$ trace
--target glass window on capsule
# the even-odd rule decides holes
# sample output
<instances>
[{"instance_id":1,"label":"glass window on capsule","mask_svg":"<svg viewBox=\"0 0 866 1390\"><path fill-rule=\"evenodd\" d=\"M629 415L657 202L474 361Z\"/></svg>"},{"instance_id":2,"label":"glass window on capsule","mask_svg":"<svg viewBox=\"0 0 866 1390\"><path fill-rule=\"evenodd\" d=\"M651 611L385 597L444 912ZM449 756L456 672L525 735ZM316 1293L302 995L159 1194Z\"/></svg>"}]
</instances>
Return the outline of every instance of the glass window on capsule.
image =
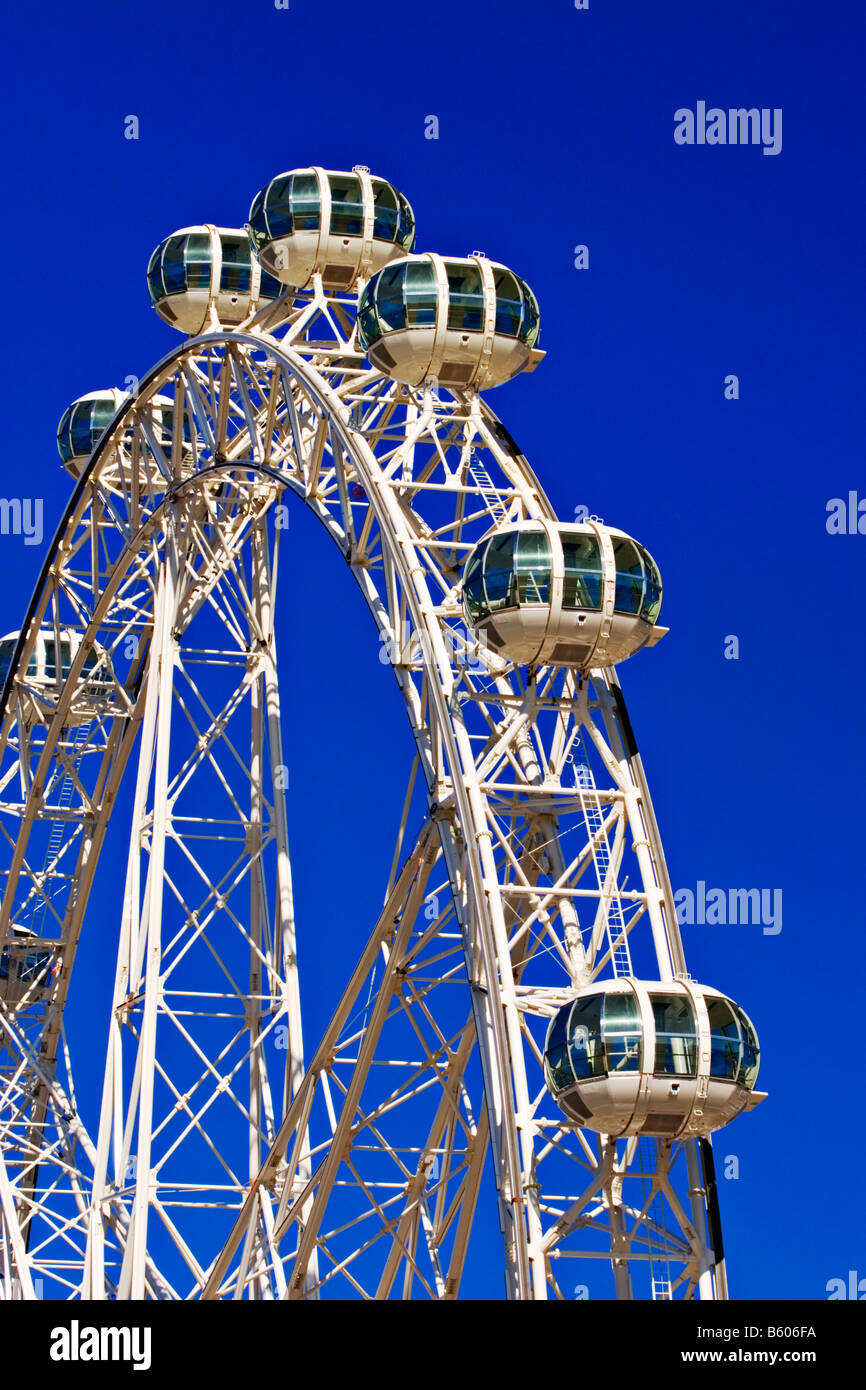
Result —
<instances>
[{"instance_id":1,"label":"glass window on capsule","mask_svg":"<svg viewBox=\"0 0 866 1390\"><path fill-rule=\"evenodd\" d=\"M573 1005L569 1019L570 1062L575 1077L579 1080L602 1076L605 1071L601 1021L604 995L600 994L577 999Z\"/></svg>"},{"instance_id":2,"label":"glass window on capsule","mask_svg":"<svg viewBox=\"0 0 866 1390\"><path fill-rule=\"evenodd\" d=\"M464 332L482 332L484 327L484 290L481 272L477 263L458 265L446 261L445 265L449 289L448 329Z\"/></svg>"},{"instance_id":3,"label":"glass window on capsule","mask_svg":"<svg viewBox=\"0 0 866 1390\"><path fill-rule=\"evenodd\" d=\"M493 272L496 301L496 332L504 336L517 338L529 347L533 346L538 336L540 317L537 301L529 286L505 267L496 267Z\"/></svg>"},{"instance_id":4,"label":"glass window on capsule","mask_svg":"<svg viewBox=\"0 0 866 1390\"><path fill-rule=\"evenodd\" d=\"M658 617L661 607L663 590L659 571L654 561L647 550L643 547L638 545L638 549L643 561L645 570L645 594L643 606L641 610L641 617L653 624Z\"/></svg>"},{"instance_id":5,"label":"glass window on capsule","mask_svg":"<svg viewBox=\"0 0 866 1390\"><path fill-rule=\"evenodd\" d=\"M260 273L259 299L278 299L284 292L284 287L281 282L269 273L262 267Z\"/></svg>"},{"instance_id":6,"label":"glass window on capsule","mask_svg":"<svg viewBox=\"0 0 866 1390\"><path fill-rule=\"evenodd\" d=\"M151 299L155 302L166 294L162 271L162 249L161 245L154 250L148 263L147 278Z\"/></svg>"},{"instance_id":7,"label":"glass window on capsule","mask_svg":"<svg viewBox=\"0 0 866 1390\"><path fill-rule=\"evenodd\" d=\"M464 593L470 618L474 622L502 609L549 603L552 567L549 543L545 531L512 531L493 535L484 547L473 555L464 576Z\"/></svg>"},{"instance_id":8,"label":"glass window on capsule","mask_svg":"<svg viewBox=\"0 0 866 1390\"><path fill-rule=\"evenodd\" d=\"M436 322L438 302L438 291L434 267L430 261L420 261L408 262L405 267L404 295L405 299L405 322L408 327L434 326Z\"/></svg>"},{"instance_id":9,"label":"glass window on capsule","mask_svg":"<svg viewBox=\"0 0 866 1390\"><path fill-rule=\"evenodd\" d=\"M88 693L95 695L113 689L113 664L110 656L106 649L92 647L88 650L83 663L82 676L87 684Z\"/></svg>"},{"instance_id":10,"label":"glass window on capsule","mask_svg":"<svg viewBox=\"0 0 866 1390\"><path fill-rule=\"evenodd\" d=\"M570 1012L569 1008L561 1008L550 1023L544 1051L544 1068L547 1082L555 1091L559 1091L571 1085L574 1080L569 1060L568 1031Z\"/></svg>"},{"instance_id":11,"label":"glass window on capsule","mask_svg":"<svg viewBox=\"0 0 866 1390\"><path fill-rule=\"evenodd\" d=\"M483 555L483 575L485 602L482 616L509 607L516 607L518 602L514 554L518 533L512 532L501 535L493 535Z\"/></svg>"},{"instance_id":12,"label":"glass window on capsule","mask_svg":"<svg viewBox=\"0 0 866 1390\"><path fill-rule=\"evenodd\" d=\"M386 267L379 273L373 285L373 294L365 290L360 300L359 316L362 336L367 343L375 342L378 338L392 331L415 327L435 326L438 301L438 293L434 266L428 261L410 261Z\"/></svg>"},{"instance_id":13,"label":"glass window on capsule","mask_svg":"<svg viewBox=\"0 0 866 1390\"><path fill-rule=\"evenodd\" d=\"M642 1028L638 1003L634 993L630 991L626 993L611 992L604 995L603 1029L605 1068L608 1073L617 1074L640 1070L642 1059Z\"/></svg>"},{"instance_id":14,"label":"glass window on capsule","mask_svg":"<svg viewBox=\"0 0 866 1390\"><path fill-rule=\"evenodd\" d=\"M4 684L9 671L17 642L17 638L0 640L0 687ZM33 670L35 673L35 658L31 658Z\"/></svg>"},{"instance_id":15,"label":"glass window on capsule","mask_svg":"<svg viewBox=\"0 0 866 1390\"><path fill-rule=\"evenodd\" d=\"M363 189L358 175L333 173L328 175L331 197L330 232L336 235L361 237L364 231Z\"/></svg>"},{"instance_id":16,"label":"glass window on capsule","mask_svg":"<svg viewBox=\"0 0 866 1390\"><path fill-rule=\"evenodd\" d=\"M317 176L312 173L288 173L272 180L254 199L250 214L250 233L258 251L271 240L297 232L318 230L320 223L320 194Z\"/></svg>"},{"instance_id":17,"label":"glass window on capsule","mask_svg":"<svg viewBox=\"0 0 866 1390\"><path fill-rule=\"evenodd\" d=\"M520 332L523 308L523 297L516 276L505 268L494 269L494 283L496 295L496 315L495 326L497 333L516 338Z\"/></svg>"},{"instance_id":18,"label":"glass window on capsule","mask_svg":"<svg viewBox=\"0 0 866 1390\"><path fill-rule=\"evenodd\" d=\"M358 320L361 338L365 344L370 344L378 340L381 335L375 299L369 295L368 289L366 287L359 301Z\"/></svg>"},{"instance_id":19,"label":"glass window on capsule","mask_svg":"<svg viewBox=\"0 0 866 1390\"><path fill-rule=\"evenodd\" d=\"M534 294L526 282L521 280L520 285L523 301L523 310L519 335L521 341L529 347L533 346L538 336L540 323L540 310Z\"/></svg>"},{"instance_id":20,"label":"glass window on capsule","mask_svg":"<svg viewBox=\"0 0 866 1390\"><path fill-rule=\"evenodd\" d=\"M414 214L408 201L399 190L395 190L398 203L398 217L397 242L406 253L411 252L415 239L416 224Z\"/></svg>"},{"instance_id":21,"label":"glass window on capsule","mask_svg":"<svg viewBox=\"0 0 866 1390\"><path fill-rule=\"evenodd\" d=\"M760 1054L757 1035L753 1025L743 1009L732 1001L732 1007L740 1024L742 1035L743 1050L741 1064L737 1079L740 1084L751 1089L755 1084L759 1067L759 1058Z\"/></svg>"},{"instance_id":22,"label":"glass window on capsule","mask_svg":"<svg viewBox=\"0 0 866 1390\"><path fill-rule=\"evenodd\" d=\"M290 198L293 231L311 231L319 229L321 218L320 193L317 176L312 173L303 173L292 176Z\"/></svg>"},{"instance_id":23,"label":"glass window on capsule","mask_svg":"<svg viewBox=\"0 0 866 1390\"><path fill-rule=\"evenodd\" d=\"M650 996L655 1023L656 1047L654 1071L656 1075L684 1076L695 1077L697 1064L697 1033L695 1016L691 1001L686 995L657 993Z\"/></svg>"},{"instance_id":24,"label":"glass window on capsule","mask_svg":"<svg viewBox=\"0 0 866 1390\"><path fill-rule=\"evenodd\" d=\"M186 280L183 288L210 288L212 269L210 236L201 232L187 234L183 255Z\"/></svg>"},{"instance_id":25,"label":"glass window on capsule","mask_svg":"<svg viewBox=\"0 0 866 1390\"><path fill-rule=\"evenodd\" d=\"M518 604L549 604L552 569L550 546L546 531L519 531L517 535L515 566Z\"/></svg>"},{"instance_id":26,"label":"glass window on capsule","mask_svg":"<svg viewBox=\"0 0 866 1390\"><path fill-rule=\"evenodd\" d=\"M114 399L94 401L86 413L80 406L77 415L79 419L83 414L85 418L82 423L86 425L86 417L89 413L89 430L92 449L111 421L118 408Z\"/></svg>"},{"instance_id":27,"label":"glass window on capsule","mask_svg":"<svg viewBox=\"0 0 866 1390\"><path fill-rule=\"evenodd\" d=\"M55 639L51 636L44 640L44 673L46 678L52 680L58 676ZM60 646L60 674L63 678L68 674L71 664L71 645L67 639L61 639Z\"/></svg>"},{"instance_id":28,"label":"glass window on capsule","mask_svg":"<svg viewBox=\"0 0 866 1390\"><path fill-rule=\"evenodd\" d=\"M210 236L205 232L198 232L170 237L154 254L147 274L155 299L190 289L210 288L211 270ZM157 274L156 260L158 260L161 279Z\"/></svg>"},{"instance_id":29,"label":"glass window on capsule","mask_svg":"<svg viewBox=\"0 0 866 1390\"><path fill-rule=\"evenodd\" d=\"M376 321L372 334L373 340L390 331L404 328L406 323L406 312L405 289L407 264L397 264L383 269L377 278L374 301Z\"/></svg>"},{"instance_id":30,"label":"glass window on capsule","mask_svg":"<svg viewBox=\"0 0 866 1390\"><path fill-rule=\"evenodd\" d=\"M739 1073L741 1061L741 1041L740 1030L730 1002L726 999L714 996L704 996L709 1018L711 1049L710 1076L735 1081Z\"/></svg>"},{"instance_id":31,"label":"glass window on capsule","mask_svg":"<svg viewBox=\"0 0 866 1390\"><path fill-rule=\"evenodd\" d=\"M51 952L31 952L26 954L20 962L18 972L19 980L32 981L46 974L52 962Z\"/></svg>"},{"instance_id":32,"label":"glass window on capsule","mask_svg":"<svg viewBox=\"0 0 866 1390\"><path fill-rule=\"evenodd\" d=\"M564 557L563 608L571 610L580 609L600 609L602 602L602 561L600 547L595 533L563 533L561 537Z\"/></svg>"},{"instance_id":33,"label":"glass window on capsule","mask_svg":"<svg viewBox=\"0 0 866 1390\"><path fill-rule=\"evenodd\" d=\"M4 683L9 670L18 640L17 635L10 639L5 639L0 645L0 684ZM37 675L38 639L28 662L26 675L30 677Z\"/></svg>"},{"instance_id":34,"label":"glass window on capsule","mask_svg":"<svg viewBox=\"0 0 866 1390\"><path fill-rule=\"evenodd\" d=\"M220 290L229 293L249 293L251 286L251 251L249 241L247 237L221 235L222 264L220 278Z\"/></svg>"},{"instance_id":35,"label":"glass window on capsule","mask_svg":"<svg viewBox=\"0 0 866 1390\"><path fill-rule=\"evenodd\" d=\"M377 239L398 241L398 228L399 212L396 191L384 180L372 178L373 194L373 209L374 215L373 234Z\"/></svg>"},{"instance_id":36,"label":"glass window on capsule","mask_svg":"<svg viewBox=\"0 0 866 1390\"><path fill-rule=\"evenodd\" d=\"M615 611L630 614L639 614L643 605L644 597L644 570L638 546L632 540L624 537L613 537L613 543L616 577L615 602Z\"/></svg>"},{"instance_id":37,"label":"glass window on capsule","mask_svg":"<svg viewBox=\"0 0 866 1390\"><path fill-rule=\"evenodd\" d=\"M68 458L89 456L114 414L113 402L79 402L70 407L62 421L58 433L58 438L61 444L61 452L65 458L68 450Z\"/></svg>"},{"instance_id":38,"label":"glass window on capsule","mask_svg":"<svg viewBox=\"0 0 866 1390\"><path fill-rule=\"evenodd\" d=\"M484 566L484 559L489 541L472 554L464 574L463 587L464 600L470 621L474 623L489 612L486 598Z\"/></svg>"},{"instance_id":39,"label":"glass window on capsule","mask_svg":"<svg viewBox=\"0 0 866 1390\"><path fill-rule=\"evenodd\" d=\"M188 240L188 236L175 236L168 239L162 249L161 258L161 266L162 282L165 294L182 293L187 287L187 280L184 256ZM209 253L209 238L200 233L200 240L206 245Z\"/></svg>"},{"instance_id":40,"label":"glass window on capsule","mask_svg":"<svg viewBox=\"0 0 866 1390\"><path fill-rule=\"evenodd\" d=\"M171 451L174 429L175 415L174 404L158 406L157 414L158 428L157 439L167 453ZM193 426L189 407L185 405L181 413L182 425L182 437L185 444L191 444L193 436Z\"/></svg>"},{"instance_id":41,"label":"glass window on capsule","mask_svg":"<svg viewBox=\"0 0 866 1390\"><path fill-rule=\"evenodd\" d=\"M287 234L291 229L291 215L287 203L288 188L290 184L290 175L285 178L274 180L256 194L250 209L249 230L252 240L258 252L274 235ZM279 185L286 195L286 207L280 206L274 209L273 218L268 207L268 199L274 185ZM280 230L274 227L275 222Z\"/></svg>"}]
</instances>

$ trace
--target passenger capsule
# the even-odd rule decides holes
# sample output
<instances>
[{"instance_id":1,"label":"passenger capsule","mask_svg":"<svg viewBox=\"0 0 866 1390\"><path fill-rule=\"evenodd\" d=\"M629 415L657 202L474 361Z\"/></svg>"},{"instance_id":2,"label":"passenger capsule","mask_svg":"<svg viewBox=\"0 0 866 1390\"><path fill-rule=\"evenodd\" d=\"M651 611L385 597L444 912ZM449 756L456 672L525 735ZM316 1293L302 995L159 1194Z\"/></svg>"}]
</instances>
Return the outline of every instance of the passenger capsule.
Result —
<instances>
[{"instance_id":1,"label":"passenger capsule","mask_svg":"<svg viewBox=\"0 0 866 1390\"><path fill-rule=\"evenodd\" d=\"M716 1130L766 1097L754 1090L759 1066L759 1044L753 1025L739 1006L714 989L681 980L664 983L621 978L588 985L552 1018L544 1046L544 1070L547 1086L559 1107L578 1126L615 1136L644 1134L661 1138L692 1137Z\"/></svg>"},{"instance_id":2,"label":"passenger capsule","mask_svg":"<svg viewBox=\"0 0 866 1390\"><path fill-rule=\"evenodd\" d=\"M430 253L405 258L387 266L371 279L358 298L358 339L373 365L396 380L417 387L430 377L447 386L482 389L503 383L524 370L532 370L544 354L534 348L539 330L538 302L527 284L505 267L479 254L457 260Z\"/></svg>"},{"instance_id":3,"label":"passenger capsule","mask_svg":"<svg viewBox=\"0 0 866 1390\"><path fill-rule=\"evenodd\" d=\"M65 468L76 480L113 417L127 398L127 394L116 388L109 388L84 395L73 402L62 415L57 432L57 447Z\"/></svg>"},{"instance_id":4,"label":"passenger capsule","mask_svg":"<svg viewBox=\"0 0 866 1390\"><path fill-rule=\"evenodd\" d=\"M647 551L624 533L593 520L572 524L547 520L532 520L501 527L479 543L464 566L463 603L467 623L493 652L518 665L551 664L587 669L607 666L625 659L645 645L653 645L669 630L657 624L662 602L662 586L658 568Z\"/></svg>"},{"instance_id":5,"label":"passenger capsule","mask_svg":"<svg viewBox=\"0 0 866 1390\"><path fill-rule=\"evenodd\" d=\"M153 433L153 437L160 449L165 461L170 465L172 459L175 422L174 402L168 397L158 394L151 398L145 417L149 422ZM180 474L182 478L188 478L195 469L195 453L193 445L193 427L188 406L181 411ZM153 452L148 442L148 455L153 458Z\"/></svg>"},{"instance_id":6,"label":"passenger capsule","mask_svg":"<svg viewBox=\"0 0 866 1390\"><path fill-rule=\"evenodd\" d=\"M191 336L214 328L236 326L277 297L282 289L252 255L246 230L203 225L182 229L160 243L151 256L147 274L150 296L157 311L165 321Z\"/></svg>"},{"instance_id":7,"label":"passenger capsule","mask_svg":"<svg viewBox=\"0 0 866 1390\"><path fill-rule=\"evenodd\" d=\"M51 721L59 695L70 673L73 660L81 645L81 634L69 629L61 629L59 659L54 628L46 627L38 632L26 672L19 675L16 687L26 722L30 724L46 724ZM85 656L79 686L74 695L68 711L67 724L72 726L88 722L94 718L94 711L112 697L116 685L110 652L96 643ZM0 691L4 685L12 663L20 634L13 631L0 639Z\"/></svg>"},{"instance_id":8,"label":"passenger capsule","mask_svg":"<svg viewBox=\"0 0 866 1390\"><path fill-rule=\"evenodd\" d=\"M78 479L114 416L129 396L115 387L87 394L74 401L63 414L57 432L58 451L66 469L74 479ZM168 396L156 395L138 413L143 425L140 441L139 472L143 481L146 469L153 486L164 486L170 479L169 471L174 429L174 403ZM133 431L131 426L118 432L118 439L110 457L103 460L100 467L100 484L110 492L127 494L131 480ZM193 470L195 461L192 443L192 428L188 409L184 408L182 419L182 437L180 453L181 477L188 477ZM159 450L163 463L162 470L157 464L154 446Z\"/></svg>"},{"instance_id":9,"label":"passenger capsule","mask_svg":"<svg viewBox=\"0 0 866 1390\"><path fill-rule=\"evenodd\" d=\"M415 229L415 217L406 198L386 181L359 165L350 174L312 167L279 174L254 198L250 212L249 235L263 266L283 283L299 288L307 286L318 271L326 288L336 291L349 289L359 276L366 277L413 248Z\"/></svg>"},{"instance_id":10,"label":"passenger capsule","mask_svg":"<svg viewBox=\"0 0 866 1390\"><path fill-rule=\"evenodd\" d=\"M54 949L45 949L49 945L55 947L57 943L47 943L44 939L30 933L20 932L10 937L0 952L0 998L8 1005L34 1003L47 997L52 988L57 961Z\"/></svg>"}]
</instances>

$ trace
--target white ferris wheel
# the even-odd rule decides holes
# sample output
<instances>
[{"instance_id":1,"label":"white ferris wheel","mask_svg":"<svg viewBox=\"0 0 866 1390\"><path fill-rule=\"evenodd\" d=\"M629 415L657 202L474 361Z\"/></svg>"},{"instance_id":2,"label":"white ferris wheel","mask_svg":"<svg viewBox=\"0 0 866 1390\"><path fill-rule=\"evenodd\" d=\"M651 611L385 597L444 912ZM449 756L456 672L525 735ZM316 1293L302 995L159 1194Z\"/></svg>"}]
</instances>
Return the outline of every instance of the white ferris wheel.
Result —
<instances>
[{"instance_id":1,"label":"white ferris wheel","mask_svg":"<svg viewBox=\"0 0 866 1390\"><path fill-rule=\"evenodd\" d=\"M165 239L150 258L148 285L158 313L187 336L128 394L100 390L73 403L59 424L58 447L75 484L20 630L1 641L0 824L4 849L0 922L0 1293L5 1298L170 1299L458 1298L488 1188L503 1232L496 1248L506 1297L726 1298L727 1289L710 1134L758 1101L756 1032L738 1004L688 976L658 827L615 665L660 639L661 576L645 547L600 519L560 523L531 467L480 392L537 365L538 306L528 284L487 257L414 254L414 214L402 193L361 166L346 174L312 167L281 174L254 198L248 228L188 227ZM293 717L294 690L281 690L275 627L281 537L290 493L312 509L350 568L386 645L409 722L415 755L381 913L331 965L340 999L321 1037L302 1037L305 923L295 923L282 722ZM78 949L89 932L116 963L111 997L89 1003L86 1035L65 1029ZM79 1051L105 1071L100 1102L79 1101L73 1076ZM330 894L343 892L336 821L322 835L335 857L317 868ZM115 885L113 916L87 910L96 881Z\"/></svg>"}]
</instances>

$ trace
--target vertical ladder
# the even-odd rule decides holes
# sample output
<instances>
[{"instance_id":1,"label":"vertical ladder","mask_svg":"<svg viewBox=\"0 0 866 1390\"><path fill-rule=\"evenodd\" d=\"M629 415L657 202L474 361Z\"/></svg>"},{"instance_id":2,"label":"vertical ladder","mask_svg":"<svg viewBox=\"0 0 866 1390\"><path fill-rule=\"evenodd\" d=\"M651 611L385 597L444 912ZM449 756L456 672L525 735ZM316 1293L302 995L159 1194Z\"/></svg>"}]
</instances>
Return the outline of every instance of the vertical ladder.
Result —
<instances>
[{"instance_id":1,"label":"vertical ladder","mask_svg":"<svg viewBox=\"0 0 866 1390\"><path fill-rule=\"evenodd\" d=\"M479 490L482 498L488 510L495 521L501 521L506 515L507 509L501 497L483 463L476 455L474 448L470 446L468 450L466 461L468 474L474 484Z\"/></svg>"},{"instance_id":2,"label":"vertical ladder","mask_svg":"<svg viewBox=\"0 0 866 1390\"><path fill-rule=\"evenodd\" d=\"M43 896L37 900L32 913L31 930L38 936L41 932L47 911L44 878L61 846L65 823L63 819L53 819L43 866ZM71 753L74 771L78 773L92 726L92 721L81 724L77 727L72 739ZM74 789L74 781L64 768L57 797L57 809L64 811L70 808Z\"/></svg>"},{"instance_id":3,"label":"vertical ladder","mask_svg":"<svg viewBox=\"0 0 866 1390\"><path fill-rule=\"evenodd\" d=\"M664 1243L666 1228L664 1205L661 1191L657 1188L652 1197L651 1176L652 1169L659 1160L659 1148L656 1141L640 1137L636 1155L637 1171L640 1175L646 1223L653 1221L657 1235L647 1225L646 1234L652 1301L673 1301L670 1260L665 1257ZM656 1252L653 1248L654 1239L662 1244L662 1252Z\"/></svg>"},{"instance_id":4,"label":"vertical ladder","mask_svg":"<svg viewBox=\"0 0 866 1390\"><path fill-rule=\"evenodd\" d=\"M607 838L603 837L596 846L593 839L603 824L604 816L594 777L587 758L585 748L581 747L579 762L575 756L574 768L575 782L581 792L581 799L598 879L599 889L603 891L610 867L610 856ZM623 912L618 890L614 886L614 896L609 902L606 920L606 929L614 974L618 977L632 974L632 966Z\"/></svg>"}]
</instances>

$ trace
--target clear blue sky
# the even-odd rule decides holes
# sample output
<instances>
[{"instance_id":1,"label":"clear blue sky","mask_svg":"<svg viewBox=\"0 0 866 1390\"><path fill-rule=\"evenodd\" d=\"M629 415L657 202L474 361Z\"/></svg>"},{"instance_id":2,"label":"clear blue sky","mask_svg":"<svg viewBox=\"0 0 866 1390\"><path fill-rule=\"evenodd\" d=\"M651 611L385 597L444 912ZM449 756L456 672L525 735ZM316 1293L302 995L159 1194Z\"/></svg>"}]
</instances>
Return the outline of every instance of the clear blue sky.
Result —
<instances>
[{"instance_id":1,"label":"clear blue sky","mask_svg":"<svg viewBox=\"0 0 866 1390\"><path fill-rule=\"evenodd\" d=\"M44 498L47 540L70 491L53 445L57 419L74 396L142 373L177 340L149 308L144 270L155 243L188 223L243 224L253 195L275 172L311 163L342 169L363 162L404 190L416 210L419 248L463 255L475 247L514 267L538 293L546 360L536 373L491 393L491 401L537 469L562 517L581 504L639 537L661 565L670 637L620 670L657 808L674 885L782 889L783 928L773 936L754 926L684 926L690 971L741 1001L760 1031L767 1102L716 1139L717 1166L736 1154L740 1178L720 1182L733 1296L824 1298L827 1280L865 1267L861 1108L855 1088L865 911L857 884L864 858L862 705L865 536L826 533L827 500L866 490L864 431L863 11L856 1L732 0L718 6L595 0L581 13L567 0L441 0L436 6L301 0L278 12L270 0L75 5L49 3L6 10L7 335L3 336L7 495L21 486ZM290 523L295 581L320 602L283 612L283 673L307 687L322 662L341 662L342 688L287 738L303 968L323 998L305 1019L312 1042L339 988L327 947L347 904L315 909L312 873L341 857L340 834L357 835L357 858L342 867L359 933L378 910L411 749L400 702L349 575L300 507ZM783 109L783 149L675 144L674 111L707 106ZM18 627L45 549L3 537L2 631ZM77 969L107 978L114 931L107 895L105 936L87 941ZM323 857L316 826L329 807L311 744L343 802ZM385 813L373 824L351 800L359 778L374 776ZM466 1292L500 1297L501 1277L475 1262ZM574 269L575 245L589 246L589 270ZM140 139L124 139L124 117L139 117ZM739 376L739 400L724 399L727 375ZM739 637L739 660L724 659L727 636ZM424 139L429 114L439 116L439 140ZM86 1067L101 1068L102 1030Z\"/></svg>"}]
</instances>

